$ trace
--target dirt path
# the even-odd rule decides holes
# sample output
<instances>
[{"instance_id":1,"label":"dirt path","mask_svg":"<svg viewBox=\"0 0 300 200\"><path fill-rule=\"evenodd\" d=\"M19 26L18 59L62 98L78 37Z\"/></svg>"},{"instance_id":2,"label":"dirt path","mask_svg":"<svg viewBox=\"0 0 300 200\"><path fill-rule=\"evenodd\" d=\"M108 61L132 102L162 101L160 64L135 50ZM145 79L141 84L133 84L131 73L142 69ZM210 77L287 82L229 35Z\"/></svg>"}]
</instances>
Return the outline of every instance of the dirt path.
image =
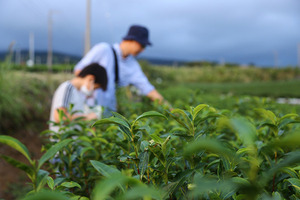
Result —
<instances>
[{"instance_id":1,"label":"dirt path","mask_svg":"<svg viewBox=\"0 0 300 200\"><path fill-rule=\"evenodd\" d=\"M26 173L7 163L2 159L0 159L0 199L2 198L6 200L12 200L16 199L16 193L22 193L26 187L29 186L25 184L31 181L27 177ZM28 149L31 155L34 159L38 159L42 155L41 151L42 143L43 139L39 135L40 132L34 133L30 131L23 130L15 132L12 136L17 139L23 143ZM26 162L26 158L23 155L12 148L6 145L0 144L0 155L6 155L10 156L19 161Z\"/></svg>"}]
</instances>

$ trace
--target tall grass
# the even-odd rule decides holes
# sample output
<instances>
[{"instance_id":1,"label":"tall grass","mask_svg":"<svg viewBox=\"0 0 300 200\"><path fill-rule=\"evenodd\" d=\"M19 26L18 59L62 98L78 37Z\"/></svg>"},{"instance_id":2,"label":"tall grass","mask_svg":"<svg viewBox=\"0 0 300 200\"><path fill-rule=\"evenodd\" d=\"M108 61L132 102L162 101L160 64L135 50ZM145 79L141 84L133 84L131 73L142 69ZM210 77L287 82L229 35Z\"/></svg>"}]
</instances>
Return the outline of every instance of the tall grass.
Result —
<instances>
[{"instance_id":1,"label":"tall grass","mask_svg":"<svg viewBox=\"0 0 300 200\"><path fill-rule=\"evenodd\" d=\"M40 73L29 73L22 70L15 71L11 69L10 56L8 56L4 62L0 63L0 132L3 133L9 134L20 128L25 129L29 126L30 129L34 129L38 127L46 127L46 122L49 118L52 95L58 84L70 77L70 74L62 73L54 77L50 74L46 72Z\"/></svg>"},{"instance_id":2,"label":"tall grass","mask_svg":"<svg viewBox=\"0 0 300 200\"><path fill-rule=\"evenodd\" d=\"M193 102L198 103L202 102L215 104L225 102L218 97L219 94L248 95L282 97L300 97L300 94L297 89L300 84L300 80L296 80L300 73L299 69L294 68L276 69L271 69L227 67L176 67L160 66L154 67L144 63L141 63L144 71L148 78L167 99L170 103L174 104L178 99L191 101L193 94L187 91L200 92L204 101ZM46 122L49 118L49 114L52 96L54 91L60 83L71 78L74 75L68 71L67 73L29 72L25 67L17 71L10 61L11 57L9 54L5 61L0 64L0 129L1 133L6 133L11 132L17 128L25 127L32 122L46 126ZM140 105L141 110L146 106L142 102ZM211 99L215 102L206 102L205 99ZM119 102L124 102L124 99L119 99ZM62 69L67 66L61 65ZM282 80L276 82L273 80ZM217 95L214 99L213 95Z\"/></svg>"},{"instance_id":3,"label":"tall grass","mask_svg":"<svg viewBox=\"0 0 300 200\"><path fill-rule=\"evenodd\" d=\"M282 81L300 78L300 68L293 68L289 67L285 68L262 68L250 67L246 68L238 67L234 67L218 66L214 67L210 66L202 67L181 67L159 66L154 67L144 62L141 62L142 67L145 72L150 79L151 80L155 80L159 78L168 83L171 82L183 83L181 82L214 83L241 82L245 83L261 81Z\"/></svg>"},{"instance_id":4,"label":"tall grass","mask_svg":"<svg viewBox=\"0 0 300 200\"><path fill-rule=\"evenodd\" d=\"M0 130L1 132L5 130L6 126L12 126L22 118L22 107L18 102L15 97L15 94L19 94L19 90L16 84L16 80L13 77L10 70L11 64L12 53L9 53L6 58L4 62L0 63L0 117L1 121L0 126ZM16 121L14 122L11 121Z\"/></svg>"}]
</instances>

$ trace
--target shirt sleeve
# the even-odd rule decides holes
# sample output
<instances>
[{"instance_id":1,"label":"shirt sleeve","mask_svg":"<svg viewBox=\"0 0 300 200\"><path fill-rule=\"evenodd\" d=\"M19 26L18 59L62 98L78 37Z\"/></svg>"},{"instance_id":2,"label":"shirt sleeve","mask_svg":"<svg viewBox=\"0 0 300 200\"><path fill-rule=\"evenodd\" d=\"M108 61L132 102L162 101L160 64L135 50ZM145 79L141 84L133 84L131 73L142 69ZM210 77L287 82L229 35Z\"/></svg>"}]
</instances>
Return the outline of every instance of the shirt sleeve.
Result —
<instances>
[{"instance_id":1,"label":"shirt sleeve","mask_svg":"<svg viewBox=\"0 0 300 200\"><path fill-rule=\"evenodd\" d=\"M147 95L150 92L156 88L150 83L148 79L143 72L140 66L136 60L135 62L135 71L132 75L130 79L131 84L138 88L143 95Z\"/></svg>"},{"instance_id":2,"label":"shirt sleeve","mask_svg":"<svg viewBox=\"0 0 300 200\"><path fill-rule=\"evenodd\" d=\"M81 70L87 66L88 65L92 63L96 63L100 64L101 63L101 59L106 56L107 52L108 45L104 43L102 43L95 45L76 65L75 64L74 70Z\"/></svg>"},{"instance_id":3,"label":"shirt sleeve","mask_svg":"<svg viewBox=\"0 0 300 200\"><path fill-rule=\"evenodd\" d=\"M72 95L72 85L70 84L62 84L56 91L53 98L53 105L54 109L60 108L61 107L68 108L71 101Z\"/></svg>"}]
</instances>

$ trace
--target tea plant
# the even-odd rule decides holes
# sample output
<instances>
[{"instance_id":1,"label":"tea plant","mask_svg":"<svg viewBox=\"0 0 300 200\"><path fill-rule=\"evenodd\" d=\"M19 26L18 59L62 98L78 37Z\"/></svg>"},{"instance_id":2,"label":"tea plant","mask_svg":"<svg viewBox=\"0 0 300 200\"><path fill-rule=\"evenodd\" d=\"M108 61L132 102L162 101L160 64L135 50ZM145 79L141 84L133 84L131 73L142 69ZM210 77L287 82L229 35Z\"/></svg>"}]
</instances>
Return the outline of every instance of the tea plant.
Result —
<instances>
[{"instance_id":1,"label":"tea plant","mask_svg":"<svg viewBox=\"0 0 300 200\"><path fill-rule=\"evenodd\" d=\"M8 156L2 155L1 156L4 160L16 167L24 171L32 182L31 185L32 183L33 192L36 192L42 189L46 183L48 178L49 172L46 171L41 169L42 165L57 153L57 151L58 151L71 142L71 139L67 139L58 143L53 146L38 160L34 160L30 157L28 149L20 142L16 139L12 137L3 135L0 135L0 143L2 143L12 147L13 148L23 154L29 163L29 165L14 159Z\"/></svg>"},{"instance_id":2,"label":"tea plant","mask_svg":"<svg viewBox=\"0 0 300 200\"><path fill-rule=\"evenodd\" d=\"M32 182L33 190L26 198L33 199L46 194L57 195L57 199L61 198L82 199L229 199L237 200L244 199L299 199L300 187L300 175L299 171L300 155L300 117L296 114L278 114L262 108L261 104L253 111L247 111L244 102L232 110L219 110L206 104L202 104L186 109L175 108L168 112L159 107L153 106L158 111L148 111L140 115L132 114L126 117L118 113L112 113L112 117L89 122L78 119L71 121L60 112L61 123L56 123L60 128L58 132L47 131L55 141L50 142L44 146L45 154L38 160L32 160L26 147L16 140L8 136L0 135L0 142L9 145L23 154L27 159L29 164L22 163L2 154L3 159L27 173Z\"/></svg>"}]
</instances>

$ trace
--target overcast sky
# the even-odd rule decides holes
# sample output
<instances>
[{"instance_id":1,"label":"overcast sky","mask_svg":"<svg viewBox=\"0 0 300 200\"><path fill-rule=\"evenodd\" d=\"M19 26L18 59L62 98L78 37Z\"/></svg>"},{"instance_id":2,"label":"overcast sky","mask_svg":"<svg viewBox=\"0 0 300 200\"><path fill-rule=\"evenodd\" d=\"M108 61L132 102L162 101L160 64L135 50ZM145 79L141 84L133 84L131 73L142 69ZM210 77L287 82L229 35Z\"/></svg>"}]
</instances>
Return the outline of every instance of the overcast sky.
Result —
<instances>
[{"instance_id":1,"label":"overcast sky","mask_svg":"<svg viewBox=\"0 0 300 200\"><path fill-rule=\"evenodd\" d=\"M175 59L192 61L201 60L235 62L242 64L254 63L263 66L273 66L276 61L280 66L297 65L297 47L300 42L300 0L141 0L91 0L92 4L91 31L91 41L93 45L99 42L115 43L121 41L122 37L126 35L128 28L131 24L139 24L147 26L150 31L150 40L154 45L146 49L140 56L165 59ZM28 39L30 31L35 34L35 50L47 50L47 33L48 13L53 10L53 50L61 52L78 55L83 53L86 6L86 0L0 0L0 51L7 50L10 43L16 40L15 49L27 49L29 45Z\"/></svg>"}]
</instances>

